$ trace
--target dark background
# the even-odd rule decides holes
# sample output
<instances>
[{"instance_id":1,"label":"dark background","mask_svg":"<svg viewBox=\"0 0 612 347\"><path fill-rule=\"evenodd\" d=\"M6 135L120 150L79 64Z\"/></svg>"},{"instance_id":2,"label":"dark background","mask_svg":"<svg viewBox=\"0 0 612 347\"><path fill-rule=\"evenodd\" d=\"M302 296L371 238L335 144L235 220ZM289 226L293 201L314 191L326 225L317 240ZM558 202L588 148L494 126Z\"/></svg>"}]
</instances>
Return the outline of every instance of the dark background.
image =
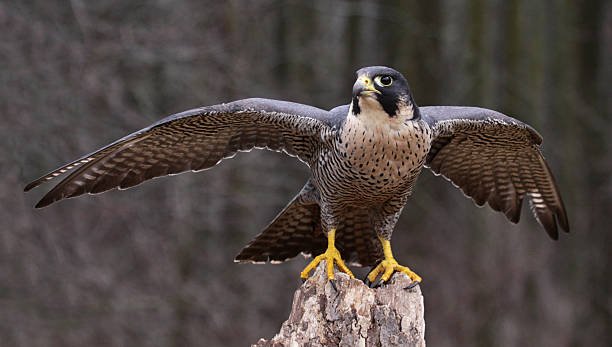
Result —
<instances>
[{"instance_id":1,"label":"dark background","mask_svg":"<svg viewBox=\"0 0 612 347\"><path fill-rule=\"evenodd\" d=\"M348 103L357 68L369 65L391 65L408 77L418 105L475 105L496 109L533 125L544 137L543 149L565 200L572 232L552 242L524 207L521 224L511 225L501 214L478 208L450 184L425 169L396 229L393 244L396 257L423 277L428 343L432 346L608 346L612 344L612 142L609 135L612 130L612 3L608 1L455 0L423 1L142 1L5 1L0 1L0 222L0 346L244 346L276 333L288 315L301 268L307 263L302 257L281 265L233 264L232 257L276 215L308 178L308 169L296 160L274 152L243 153L209 171L153 180L131 190L69 200L38 211L32 207L50 185L24 195L23 185L54 168L166 116L190 108L254 96L292 100L325 108Z\"/></svg>"}]
</instances>

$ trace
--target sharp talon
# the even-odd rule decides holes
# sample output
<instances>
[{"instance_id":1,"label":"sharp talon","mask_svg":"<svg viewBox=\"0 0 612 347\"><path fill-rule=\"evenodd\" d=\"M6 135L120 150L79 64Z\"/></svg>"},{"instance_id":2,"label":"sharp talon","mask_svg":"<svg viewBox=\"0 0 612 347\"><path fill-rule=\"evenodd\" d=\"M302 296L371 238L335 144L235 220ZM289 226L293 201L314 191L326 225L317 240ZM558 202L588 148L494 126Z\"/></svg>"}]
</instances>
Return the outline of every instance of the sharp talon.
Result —
<instances>
[{"instance_id":1,"label":"sharp talon","mask_svg":"<svg viewBox=\"0 0 612 347\"><path fill-rule=\"evenodd\" d=\"M366 279L365 277L363 281L366 286L371 287L371 282L368 278L366 274Z\"/></svg>"},{"instance_id":2,"label":"sharp talon","mask_svg":"<svg viewBox=\"0 0 612 347\"><path fill-rule=\"evenodd\" d=\"M338 291L336 284L334 279L330 279L329 281L336 292Z\"/></svg>"},{"instance_id":3,"label":"sharp talon","mask_svg":"<svg viewBox=\"0 0 612 347\"><path fill-rule=\"evenodd\" d=\"M326 261L325 267L327 271L327 275L329 280L334 279L334 262L338 267L338 271L348 274L350 278L354 278L354 275L352 273L344 263L338 250L334 245L335 229L331 229L328 233L328 248L324 253L317 256L308 264L300 274L301 278L308 277L308 274L316 268L322 261ZM336 290L336 285L332 281L332 284Z\"/></svg>"},{"instance_id":4,"label":"sharp talon","mask_svg":"<svg viewBox=\"0 0 612 347\"><path fill-rule=\"evenodd\" d=\"M408 290L411 289L420 284L420 282L418 281L413 281L409 286L404 288L404 290Z\"/></svg>"},{"instance_id":5,"label":"sharp talon","mask_svg":"<svg viewBox=\"0 0 612 347\"><path fill-rule=\"evenodd\" d=\"M306 282L307 279L305 278L301 278L301 280L302 284Z\"/></svg>"},{"instance_id":6,"label":"sharp talon","mask_svg":"<svg viewBox=\"0 0 612 347\"><path fill-rule=\"evenodd\" d=\"M380 287L383 282L382 279L377 279L379 280L375 281L371 287L372 288L376 288Z\"/></svg>"}]
</instances>

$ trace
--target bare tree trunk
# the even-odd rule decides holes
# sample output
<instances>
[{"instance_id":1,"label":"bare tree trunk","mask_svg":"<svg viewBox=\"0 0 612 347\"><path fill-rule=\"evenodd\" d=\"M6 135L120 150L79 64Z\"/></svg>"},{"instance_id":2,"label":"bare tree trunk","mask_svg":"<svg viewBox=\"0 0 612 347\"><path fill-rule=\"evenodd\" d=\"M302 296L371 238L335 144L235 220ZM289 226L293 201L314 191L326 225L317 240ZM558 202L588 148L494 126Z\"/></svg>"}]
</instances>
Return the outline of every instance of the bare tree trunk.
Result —
<instances>
[{"instance_id":1,"label":"bare tree trunk","mask_svg":"<svg viewBox=\"0 0 612 347\"><path fill-rule=\"evenodd\" d=\"M336 272L335 276L338 290L336 291L327 280L324 262L321 262L314 275L295 292L290 316L282 325L280 332L270 340L260 339L254 346L321 346L425 346L424 333L425 329L423 297L419 285L412 289L405 289L412 281L404 274L396 273L387 285L371 290L361 280L351 279L345 274Z\"/></svg>"}]
</instances>

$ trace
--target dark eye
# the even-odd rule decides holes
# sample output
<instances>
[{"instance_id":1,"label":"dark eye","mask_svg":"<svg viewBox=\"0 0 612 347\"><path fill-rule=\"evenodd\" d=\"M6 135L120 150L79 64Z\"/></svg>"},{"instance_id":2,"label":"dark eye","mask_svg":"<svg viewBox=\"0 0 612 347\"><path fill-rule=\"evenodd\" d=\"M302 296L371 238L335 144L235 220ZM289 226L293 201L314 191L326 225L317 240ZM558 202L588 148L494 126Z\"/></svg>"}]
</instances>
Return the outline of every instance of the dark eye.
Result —
<instances>
[{"instance_id":1,"label":"dark eye","mask_svg":"<svg viewBox=\"0 0 612 347\"><path fill-rule=\"evenodd\" d=\"M384 76L378 76L375 78L375 82L381 86L386 87L390 86L392 84L393 80L391 76L387 75L382 75Z\"/></svg>"}]
</instances>

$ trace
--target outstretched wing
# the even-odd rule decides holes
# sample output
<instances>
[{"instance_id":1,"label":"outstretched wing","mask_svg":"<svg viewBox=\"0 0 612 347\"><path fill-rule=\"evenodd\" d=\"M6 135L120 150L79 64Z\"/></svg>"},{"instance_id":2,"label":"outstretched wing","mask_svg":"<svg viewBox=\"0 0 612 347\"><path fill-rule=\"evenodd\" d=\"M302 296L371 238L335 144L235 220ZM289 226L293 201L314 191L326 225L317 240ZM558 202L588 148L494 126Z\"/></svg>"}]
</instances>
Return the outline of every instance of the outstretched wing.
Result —
<instances>
[{"instance_id":1,"label":"outstretched wing","mask_svg":"<svg viewBox=\"0 0 612 347\"><path fill-rule=\"evenodd\" d=\"M518 223L523 199L527 197L534 215L553 240L558 238L557 222L564 231L570 231L564 205L552 175L538 147L542 141L541 136L530 126L498 112L486 109L473 107L458 107L435 106L420 108L423 118L433 129L434 139L425 164L435 173L446 177L470 197L481 207L486 201L495 210L503 212L510 221Z\"/></svg>"},{"instance_id":2,"label":"outstretched wing","mask_svg":"<svg viewBox=\"0 0 612 347\"><path fill-rule=\"evenodd\" d=\"M328 111L296 103L264 99L246 99L229 103L195 109L170 116L150 126L116 141L96 151L57 169L27 185L25 192L68 171L74 171L45 195L35 207L43 207L60 200L88 193L99 193L118 187L124 189L138 184L149 179L191 170L196 171L210 168L225 158L232 157L238 151L247 151L253 148L266 148L277 151L283 151L309 163L321 138L321 131L328 126L330 115Z\"/></svg>"}]
</instances>

